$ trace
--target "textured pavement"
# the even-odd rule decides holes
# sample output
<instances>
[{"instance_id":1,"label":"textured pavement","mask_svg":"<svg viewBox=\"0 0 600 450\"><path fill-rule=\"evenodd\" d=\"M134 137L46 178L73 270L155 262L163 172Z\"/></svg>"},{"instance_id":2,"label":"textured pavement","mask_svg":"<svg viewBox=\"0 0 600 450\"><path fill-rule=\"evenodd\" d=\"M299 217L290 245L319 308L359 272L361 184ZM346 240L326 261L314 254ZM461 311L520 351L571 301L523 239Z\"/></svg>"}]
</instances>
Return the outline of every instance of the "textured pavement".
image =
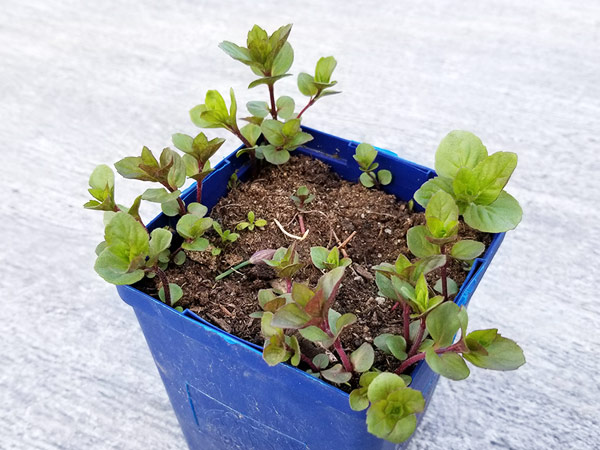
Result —
<instances>
[{"instance_id":1,"label":"textured pavement","mask_svg":"<svg viewBox=\"0 0 600 450\"><path fill-rule=\"evenodd\" d=\"M258 22L269 30L291 21L295 24L290 40L297 56L291 72L311 71L319 56L334 54L339 62L335 76L344 94L324 99L305 115L305 124L333 134L390 149L406 158L431 167L437 142L451 129L468 129L480 136L490 151L507 150L518 152L519 166L507 189L521 201L525 216L518 230L510 232L470 304L471 327L496 327L523 346L528 364L512 374L474 370L468 381L441 380L427 414L411 445L411 449L592 449L600 447L600 357L600 317L597 294L600 230L600 136L600 2L455 1L305 2L78 1L34 0L19 2L0 0L0 221L0 449L185 449L185 443L132 310L117 297L116 291L93 272L94 247L102 238L101 214L83 210L89 173L98 163L111 163L146 146L161 150L174 132L196 132L186 112L202 100L205 90L235 88L239 104L264 97L264 89L244 90L253 74L216 48L221 39L242 42L251 25ZM129 204L140 187L136 182L116 182L119 202ZM303 104L292 79L277 84L278 94L291 94ZM218 157L237 146L231 138ZM142 212L147 219L157 211L145 205Z\"/></svg>"}]
</instances>

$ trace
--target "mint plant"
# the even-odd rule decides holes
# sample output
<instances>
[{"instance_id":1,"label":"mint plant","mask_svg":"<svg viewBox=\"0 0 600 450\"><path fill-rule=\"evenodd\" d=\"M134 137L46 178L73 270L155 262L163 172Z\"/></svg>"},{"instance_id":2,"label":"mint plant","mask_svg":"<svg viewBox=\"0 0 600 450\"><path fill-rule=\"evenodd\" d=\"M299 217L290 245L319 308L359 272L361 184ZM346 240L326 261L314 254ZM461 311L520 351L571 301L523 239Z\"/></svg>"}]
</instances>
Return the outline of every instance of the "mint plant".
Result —
<instances>
[{"instance_id":1,"label":"mint plant","mask_svg":"<svg viewBox=\"0 0 600 450\"><path fill-rule=\"evenodd\" d=\"M521 220L522 210L516 199L506 192L504 188L511 176L517 164L517 155L510 152L499 152L489 155L487 150L478 137L468 131L452 131L441 142L436 152L435 165L438 176L424 183L414 196L415 200L425 208L432 196L441 189L453 197L465 222L474 229L492 233L504 232L515 228Z\"/></svg>"},{"instance_id":2,"label":"mint plant","mask_svg":"<svg viewBox=\"0 0 600 450\"><path fill-rule=\"evenodd\" d=\"M185 134L177 133L172 136L172 140L175 147L184 152L183 160L185 165L187 176L194 179L197 183L197 192L196 199L197 203L202 203L202 181L212 170L209 159L215 154L226 140L219 138L215 138L209 141L207 137L202 132L194 138Z\"/></svg>"},{"instance_id":3,"label":"mint plant","mask_svg":"<svg viewBox=\"0 0 600 450\"><path fill-rule=\"evenodd\" d=\"M296 191L295 195L290 196L290 198L294 203L298 210L298 217L301 233L304 234L306 230L304 222L304 218L303 214L306 210L306 206L314 200L315 196L309 190L306 186L300 186Z\"/></svg>"},{"instance_id":4,"label":"mint plant","mask_svg":"<svg viewBox=\"0 0 600 450\"><path fill-rule=\"evenodd\" d=\"M458 240L459 210L452 196L441 190L431 196L427 204L425 215L427 224L413 227L407 231L407 243L410 251L416 256L422 258L442 254L463 261L471 261L482 254L486 248L483 243L473 240ZM448 289L448 280L446 272L448 260L440 269L441 292L447 301L448 296L457 293L456 283L452 280L451 290ZM446 247L453 243L448 253Z\"/></svg>"},{"instance_id":5,"label":"mint plant","mask_svg":"<svg viewBox=\"0 0 600 450\"><path fill-rule=\"evenodd\" d=\"M373 146L365 143L362 143L357 146L355 155L352 156L359 163L359 169L363 172L360 176L359 179L362 185L368 188L375 186L379 188L382 185L388 185L392 180L392 175L390 171L385 169L377 171L375 170L379 167L378 163L374 162L378 153Z\"/></svg>"},{"instance_id":6,"label":"mint plant","mask_svg":"<svg viewBox=\"0 0 600 450\"><path fill-rule=\"evenodd\" d=\"M264 219L256 219L255 214L252 210L247 213L247 221L243 221L237 224L236 227L237 230L243 230L247 229L250 231L254 231L255 227L262 228L267 225L267 221Z\"/></svg>"},{"instance_id":7,"label":"mint plant","mask_svg":"<svg viewBox=\"0 0 600 450\"><path fill-rule=\"evenodd\" d=\"M311 259L314 265L319 269L326 271L334 269L338 267L347 267L353 262L348 258L340 258L340 253L338 247L334 246L330 251L326 247L317 246L310 249Z\"/></svg>"}]
</instances>

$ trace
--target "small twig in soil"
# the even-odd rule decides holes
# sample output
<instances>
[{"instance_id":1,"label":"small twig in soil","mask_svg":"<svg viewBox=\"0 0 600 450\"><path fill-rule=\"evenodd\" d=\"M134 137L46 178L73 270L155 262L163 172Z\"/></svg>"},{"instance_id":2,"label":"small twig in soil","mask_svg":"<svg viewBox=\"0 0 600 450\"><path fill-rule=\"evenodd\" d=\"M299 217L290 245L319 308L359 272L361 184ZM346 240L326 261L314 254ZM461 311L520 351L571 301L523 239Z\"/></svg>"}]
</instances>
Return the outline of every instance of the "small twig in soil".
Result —
<instances>
[{"instance_id":1,"label":"small twig in soil","mask_svg":"<svg viewBox=\"0 0 600 450\"><path fill-rule=\"evenodd\" d=\"M356 231L353 231L348 238L347 238L339 245L338 249L340 250L344 248L354 237L357 233Z\"/></svg>"},{"instance_id":2,"label":"small twig in soil","mask_svg":"<svg viewBox=\"0 0 600 450\"><path fill-rule=\"evenodd\" d=\"M341 241L333 229L332 227L333 235L334 237L338 246L338 249L341 245ZM344 248L340 248L343 257L348 258L348 255Z\"/></svg>"}]
</instances>

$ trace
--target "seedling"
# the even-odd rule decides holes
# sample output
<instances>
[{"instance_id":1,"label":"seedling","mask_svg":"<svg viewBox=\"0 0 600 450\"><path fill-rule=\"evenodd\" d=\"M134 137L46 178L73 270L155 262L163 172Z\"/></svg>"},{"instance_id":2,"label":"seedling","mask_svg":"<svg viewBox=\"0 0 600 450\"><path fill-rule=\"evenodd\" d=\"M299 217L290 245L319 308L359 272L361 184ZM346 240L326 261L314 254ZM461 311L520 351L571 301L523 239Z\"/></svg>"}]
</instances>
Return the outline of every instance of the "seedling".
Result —
<instances>
[{"instance_id":1,"label":"seedling","mask_svg":"<svg viewBox=\"0 0 600 450\"><path fill-rule=\"evenodd\" d=\"M458 220L459 210L452 196L441 190L432 195L428 202L425 214L427 224L413 227L407 231L407 243L410 250L415 256L422 258L447 253L446 249L453 242L449 255L453 258L465 261L471 261L483 253L485 249L485 244L474 240L458 240ZM447 262L440 268L441 274L441 291L446 299L451 295L457 293L456 283L452 280L451 290L448 289L448 279L446 273Z\"/></svg>"},{"instance_id":2,"label":"seedling","mask_svg":"<svg viewBox=\"0 0 600 450\"><path fill-rule=\"evenodd\" d=\"M209 241L203 236L206 231L212 228L213 224L213 219L204 216L206 213L206 208L202 205L196 203L197 207L192 208L191 212L183 216L178 222L176 228L179 235L185 239L180 248L191 251L205 251L209 246Z\"/></svg>"},{"instance_id":3,"label":"seedling","mask_svg":"<svg viewBox=\"0 0 600 450\"><path fill-rule=\"evenodd\" d=\"M296 191L295 195L290 196L290 198L294 203L298 209L299 213L298 213L300 229L302 234L304 234L306 230L305 228L304 221L303 212L305 212L306 205L312 202L315 198L314 194L310 193L309 189L305 186L300 186Z\"/></svg>"},{"instance_id":4,"label":"seedling","mask_svg":"<svg viewBox=\"0 0 600 450\"><path fill-rule=\"evenodd\" d=\"M255 227L262 229L267 225L267 221L263 219L256 219L254 211L249 211L247 214L247 221L244 221L237 224L236 230L243 230L247 229L254 232Z\"/></svg>"},{"instance_id":5,"label":"seedling","mask_svg":"<svg viewBox=\"0 0 600 450\"><path fill-rule=\"evenodd\" d=\"M194 137L179 133L172 136L172 140L175 147L184 152L183 160L186 170L186 175L197 181L196 200L198 203L202 203L202 181L212 170L209 159L215 154L226 140L219 138L215 138L209 141L203 132Z\"/></svg>"},{"instance_id":6,"label":"seedling","mask_svg":"<svg viewBox=\"0 0 600 450\"><path fill-rule=\"evenodd\" d=\"M435 193L441 190L452 196L456 201L460 214L469 226L480 231L495 233L504 232L515 228L521 220L522 210L516 199L507 193L504 189L517 164L517 155L510 152L498 152L488 156L487 150L478 137L467 131L452 131L440 143L435 156L435 166L438 176L424 183L414 196L416 201L425 208Z\"/></svg>"},{"instance_id":7,"label":"seedling","mask_svg":"<svg viewBox=\"0 0 600 450\"><path fill-rule=\"evenodd\" d=\"M300 348L293 340L289 343L284 342L285 330L297 330L302 337L325 348L334 347L341 363L327 369L329 361L325 354L307 361L313 372L334 383L345 383L349 381L353 372L362 373L370 369L374 361L374 350L370 344L364 343L348 357L340 341L340 335L345 328L355 323L357 319L353 313L340 314L332 309L344 272L344 267L337 267L321 277L314 291L304 284L294 283L285 295L271 289L259 291L259 303L263 311L253 317L261 316L262 333L267 339L263 353L264 360L271 365L285 361L293 354L292 364L297 365L301 358Z\"/></svg>"},{"instance_id":8,"label":"seedling","mask_svg":"<svg viewBox=\"0 0 600 450\"><path fill-rule=\"evenodd\" d=\"M176 152L168 148L163 150L158 161L147 147L143 147L141 157L127 157L115 163L115 167L120 175L126 178L160 183L164 188L157 188L147 189L142 195L143 200L160 203L162 211L168 216L185 215L185 206L180 198L180 188L184 185L186 178L186 169L182 159Z\"/></svg>"},{"instance_id":9,"label":"seedling","mask_svg":"<svg viewBox=\"0 0 600 450\"><path fill-rule=\"evenodd\" d=\"M347 267L352 263L351 259L345 257L340 259L340 253L338 248L336 245L330 250L324 247L319 246L315 247L311 247L310 251L312 263L319 269L326 271L334 269L338 267Z\"/></svg>"},{"instance_id":10,"label":"seedling","mask_svg":"<svg viewBox=\"0 0 600 450\"><path fill-rule=\"evenodd\" d=\"M146 274L151 273L159 276L162 286L161 300L172 306L183 296L181 288L175 284L169 283L164 270L169 260L169 248L171 243L172 235L168 230L160 228L154 229L149 235L144 227L132 216L123 212L117 212L109 221L105 229L105 239L96 249L97 259L94 267L97 273L108 282L117 285L133 284L141 280ZM168 285L169 289L165 290Z\"/></svg>"},{"instance_id":11,"label":"seedling","mask_svg":"<svg viewBox=\"0 0 600 450\"><path fill-rule=\"evenodd\" d=\"M385 169L377 171L375 170L379 167L379 163L374 162L378 153L373 146L365 143L362 143L357 146L355 155L352 156L359 163L359 169L363 172L359 178L362 185L368 188L375 186L379 188L382 185L388 185L392 180L392 175L390 171Z\"/></svg>"},{"instance_id":12,"label":"seedling","mask_svg":"<svg viewBox=\"0 0 600 450\"><path fill-rule=\"evenodd\" d=\"M222 230L222 227L217 222L213 221L212 225L214 230L215 230L220 237L221 239L221 243L223 244L227 244L235 242L239 237L239 234L233 232L229 230Z\"/></svg>"},{"instance_id":13,"label":"seedling","mask_svg":"<svg viewBox=\"0 0 600 450\"><path fill-rule=\"evenodd\" d=\"M338 63L333 56L329 56L320 58L316 65L314 77L307 73L300 73L298 77L298 87L301 93L309 98L307 105L301 110L297 117L300 118L305 111L319 99L326 96L340 93L340 91L334 91L329 88L337 84L337 81L332 81L331 76Z\"/></svg>"},{"instance_id":14,"label":"seedling","mask_svg":"<svg viewBox=\"0 0 600 450\"><path fill-rule=\"evenodd\" d=\"M228 182L227 187L229 190L233 190L237 188L241 183L238 178L237 171L235 171L230 177Z\"/></svg>"},{"instance_id":15,"label":"seedling","mask_svg":"<svg viewBox=\"0 0 600 450\"><path fill-rule=\"evenodd\" d=\"M284 164L289 160L291 152L307 142L313 139L311 135L301 131L300 125L301 123L300 119L291 119L284 123L273 119L267 119L262 122L260 130L269 144L261 145L256 148L256 156L260 159L264 158L269 162L276 165Z\"/></svg>"},{"instance_id":16,"label":"seedling","mask_svg":"<svg viewBox=\"0 0 600 450\"><path fill-rule=\"evenodd\" d=\"M290 293L292 280L296 273L304 267L304 264L299 261L299 257L295 249L296 243L293 243L290 247L277 249L270 260L265 260L264 262L275 270L277 277L286 280L288 293L289 291Z\"/></svg>"}]
</instances>

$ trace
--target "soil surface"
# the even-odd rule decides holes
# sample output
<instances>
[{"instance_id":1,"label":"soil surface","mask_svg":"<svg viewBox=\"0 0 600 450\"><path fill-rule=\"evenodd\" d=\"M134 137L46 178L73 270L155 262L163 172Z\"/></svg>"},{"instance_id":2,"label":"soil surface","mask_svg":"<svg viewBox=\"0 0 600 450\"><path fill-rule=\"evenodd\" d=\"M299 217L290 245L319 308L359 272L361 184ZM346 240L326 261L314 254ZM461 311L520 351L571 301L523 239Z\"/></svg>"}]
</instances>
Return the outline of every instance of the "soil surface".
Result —
<instances>
[{"instance_id":1,"label":"soil surface","mask_svg":"<svg viewBox=\"0 0 600 450\"><path fill-rule=\"evenodd\" d=\"M383 333L401 334L402 320L400 307L392 310L393 302L378 296L372 266L385 262L393 263L400 253L412 258L405 239L407 229L424 222L424 214L410 211L406 203L389 194L340 179L325 163L305 156L296 156L283 166L269 166L264 168L256 179L236 187L212 209L210 216L226 229L234 230L237 224L246 220L247 213L252 210L257 218L268 220L264 229L242 230L238 241L223 247L223 253L216 257L207 252L187 252L188 257L182 266L171 265L167 271L169 281L179 284L185 292L179 305L192 311L230 333L253 343L263 345L263 339L260 333L260 320L249 318L250 313L259 311L257 290L277 286L274 271L265 265L247 266L216 283L215 276L248 258L258 250L289 247L295 240L285 235L275 223L276 218L287 232L297 236L301 235L298 209L290 198L299 186L306 185L315 196L302 215L309 236L296 244L300 260L308 264L295 276L295 282L307 282L314 287L322 273L310 263L310 246L333 248L357 232L344 249L353 262L347 270L333 309L341 313L353 312L358 318L357 323L343 331L341 338L342 344L348 353ZM458 261L450 260L448 275L460 286L469 271ZM461 223L459 237L479 240L489 246L491 235L478 232ZM399 365L398 361L376 350L375 366L382 370L393 370ZM156 297L158 279L145 279L136 287ZM311 356L322 351L305 341L302 345L303 353ZM220 239L212 230L206 236L217 245ZM430 275L431 286L438 277L436 273Z\"/></svg>"}]
</instances>

